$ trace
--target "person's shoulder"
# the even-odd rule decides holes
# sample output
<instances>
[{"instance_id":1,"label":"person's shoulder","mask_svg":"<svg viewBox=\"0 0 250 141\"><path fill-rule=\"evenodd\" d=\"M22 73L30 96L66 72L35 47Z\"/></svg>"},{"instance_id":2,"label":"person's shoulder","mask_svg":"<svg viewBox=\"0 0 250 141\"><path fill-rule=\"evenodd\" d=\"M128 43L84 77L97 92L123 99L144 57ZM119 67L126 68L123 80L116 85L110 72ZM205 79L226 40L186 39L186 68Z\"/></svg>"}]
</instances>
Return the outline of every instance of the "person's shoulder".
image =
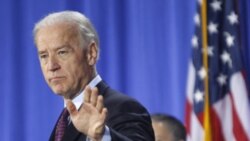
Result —
<instances>
[{"instance_id":1,"label":"person's shoulder","mask_svg":"<svg viewBox=\"0 0 250 141\"><path fill-rule=\"evenodd\" d=\"M108 105L108 107L113 108L119 109L121 113L129 110L134 111L138 111L145 112L146 110L142 104L135 99L123 93L113 89L109 87L106 91L105 93L104 100L105 105Z\"/></svg>"},{"instance_id":2,"label":"person's shoulder","mask_svg":"<svg viewBox=\"0 0 250 141\"><path fill-rule=\"evenodd\" d=\"M109 111L116 111L118 110L122 112L147 112L146 108L135 99L125 94L110 87L106 82L102 80L100 83L98 83L97 87L101 95L102 93L104 100L104 106L108 108Z\"/></svg>"},{"instance_id":3,"label":"person's shoulder","mask_svg":"<svg viewBox=\"0 0 250 141\"><path fill-rule=\"evenodd\" d=\"M116 90L109 87L108 87L105 92L104 95L105 100L110 101L122 103L121 102L123 103L124 102L138 102L138 101L131 97L121 92Z\"/></svg>"}]
</instances>

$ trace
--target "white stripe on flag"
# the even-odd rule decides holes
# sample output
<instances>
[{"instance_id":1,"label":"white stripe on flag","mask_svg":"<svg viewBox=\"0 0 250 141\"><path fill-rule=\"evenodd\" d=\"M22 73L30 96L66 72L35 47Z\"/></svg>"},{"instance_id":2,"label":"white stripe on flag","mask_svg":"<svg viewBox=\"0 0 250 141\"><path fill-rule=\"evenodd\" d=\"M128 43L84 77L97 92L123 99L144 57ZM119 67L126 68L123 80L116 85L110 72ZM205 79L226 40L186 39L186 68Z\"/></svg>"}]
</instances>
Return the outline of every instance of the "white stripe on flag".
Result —
<instances>
[{"instance_id":1,"label":"white stripe on flag","mask_svg":"<svg viewBox=\"0 0 250 141\"><path fill-rule=\"evenodd\" d=\"M228 93L223 99L217 102L213 105L213 107L220 121L223 135L225 140L228 141L235 141L235 138L233 132L233 128L232 109L232 104L230 99L230 95Z\"/></svg>"},{"instance_id":2,"label":"white stripe on flag","mask_svg":"<svg viewBox=\"0 0 250 141\"><path fill-rule=\"evenodd\" d=\"M193 95L194 91L195 77L195 69L193 64L192 61L189 61L188 75L187 88L187 98L191 105L193 104Z\"/></svg>"},{"instance_id":3,"label":"white stripe on flag","mask_svg":"<svg viewBox=\"0 0 250 141\"><path fill-rule=\"evenodd\" d=\"M190 124L191 128L190 130L191 134L190 137L191 141L200 141L204 140L204 134L203 130L204 132L203 128L194 112L193 111L192 109L191 120L191 126Z\"/></svg>"},{"instance_id":4,"label":"white stripe on flag","mask_svg":"<svg viewBox=\"0 0 250 141\"><path fill-rule=\"evenodd\" d=\"M235 108L238 116L244 129L246 134L247 134L249 141L250 139L250 119L249 121L250 114L248 102L247 91L243 76L242 75L239 71L238 73L233 74L230 81L230 85L233 99L235 104Z\"/></svg>"},{"instance_id":5,"label":"white stripe on flag","mask_svg":"<svg viewBox=\"0 0 250 141\"><path fill-rule=\"evenodd\" d=\"M190 121L190 135L186 135L189 137L187 137L189 141L202 141L204 136L203 129L203 128L198 119L193 110L193 97L194 89L195 79L195 75L196 75L194 66L192 62L193 61L189 61L188 79L187 86L187 99L189 103L190 104L192 109L191 110L191 117L189 123Z\"/></svg>"}]
</instances>

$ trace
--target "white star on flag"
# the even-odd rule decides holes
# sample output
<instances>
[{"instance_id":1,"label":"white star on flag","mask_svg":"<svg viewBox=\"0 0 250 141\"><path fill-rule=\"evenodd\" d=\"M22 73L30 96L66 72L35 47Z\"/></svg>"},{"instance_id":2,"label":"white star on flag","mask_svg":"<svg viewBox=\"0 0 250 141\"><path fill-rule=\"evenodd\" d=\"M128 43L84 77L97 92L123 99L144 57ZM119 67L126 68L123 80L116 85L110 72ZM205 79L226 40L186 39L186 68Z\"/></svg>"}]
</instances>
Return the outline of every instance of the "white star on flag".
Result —
<instances>
[{"instance_id":1,"label":"white star on flag","mask_svg":"<svg viewBox=\"0 0 250 141\"><path fill-rule=\"evenodd\" d=\"M232 47L234 44L234 39L235 37L230 34L231 33L225 32L224 33L226 39L225 40L228 47Z\"/></svg>"},{"instance_id":2,"label":"white star on flag","mask_svg":"<svg viewBox=\"0 0 250 141\"><path fill-rule=\"evenodd\" d=\"M232 68L232 61L230 55L227 51L223 51L223 54L221 56L222 62L225 63L223 64L228 63L229 67Z\"/></svg>"},{"instance_id":3,"label":"white star on flag","mask_svg":"<svg viewBox=\"0 0 250 141\"><path fill-rule=\"evenodd\" d=\"M194 98L196 102L197 103L203 101L204 93L203 95L203 91L202 93L198 88L194 94Z\"/></svg>"},{"instance_id":4,"label":"white star on flag","mask_svg":"<svg viewBox=\"0 0 250 141\"><path fill-rule=\"evenodd\" d=\"M194 48L198 48L198 38L195 34L192 38L191 43L192 41L192 45Z\"/></svg>"},{"instance_id":5,"label":"white star on flag","mask_svg":"<svg viewBox=\"0 0 250 141\"><path fill-rule=\"evenodd\" d=\"M233 11L230 13L231 14L227 16L228 19L231 25L233 25L237 23L238 23L238 18L237 14Z\"/></svg>"},{"instance_id":6,"label":"white star on flag","mask_svg":"<svg viewBox=\"0 0 250 141\"><path fill-rule=\"evenodd\" d=\"M217 80L221 87L222 86L226 84L226 82L227 76L223 74L219 74L221 75L218 77L217 76Z\"/></svg>"},{"instance_id":7,"label":"white star on flag","mask_svg":"<svg viewBox=\"0 0 250 141\"><path fill-rule=\"evenodd\" d=\"M202 78L202 80L206 77L207 73L206 70L203 66L198 72L198 74L201 80Z\"/></svg>"},{"instance_id":8,"label":"white star on flag","mask_svg":"<svg viewBox=\"0 0 250 141\"><path fill-rule=\"evenodd\" d=\"M217 33L218 33L217 27L218 29L218 24L216 24L212 22L210 22L208 26L208 30L210 34Z\"/></svg>"},{"instance_id":9,"label":"white star on flag","mask_svg":"<svg viewBox=\"0 0 250 141\"><path fill-rule=\"evenodd\" d=\"M210 5L215 12L220 11L221 10L221 6L222 2L220 1L215 0L211 3L210 4Z\"/></svg>"},{"instance_id":10,"label":"white star on flag","mask_svg":"<svg viewBox=\"0 0 250 141\"><path fill-rule=\"evenodd\" d=\"M193 20L194 20L194 23L198 26L200 26L200 15L197 13L196 13Z\"/></svg>"}]
</instances>

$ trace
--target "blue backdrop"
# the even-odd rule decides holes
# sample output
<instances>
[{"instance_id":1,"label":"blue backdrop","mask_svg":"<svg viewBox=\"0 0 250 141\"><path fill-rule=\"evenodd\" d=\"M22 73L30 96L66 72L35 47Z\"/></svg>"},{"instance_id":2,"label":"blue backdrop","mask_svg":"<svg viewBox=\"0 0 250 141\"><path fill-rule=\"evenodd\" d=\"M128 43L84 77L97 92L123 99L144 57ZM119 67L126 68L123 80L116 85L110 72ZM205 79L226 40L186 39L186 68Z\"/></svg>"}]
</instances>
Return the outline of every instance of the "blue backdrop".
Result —
<instances>
[{"instance_id":1,"label":"blue backdrop","mask_svg":"<svg viewBox=\"0 0 250 141\"><path fill-rule=\"evenodd\" d=\"M101 43L101 54L98 66L99 73L112 87L129 95L139 100L142 104L146 106L150 113L161 112L171 114L182 120L184 119L184 111L187 70L188 60L190 56L190 42L193 32L193 18L196 0L84 0L42 0L38 1L30 0L0 0L0 58L0 92L1 96L0 101L0 141L43 141L47 140L61 110L63 105L62 99L58 96L54 95L45 82L40 69L36 49L33 43L32 30L35 23L50 12L65 10L76 10L85 13L94 24L99 34ZM250 2L247 0L242 0L240 4L241 8L242 30L245 60L246 66L249 73L250 66Z\"/></svg>"}]
</instances>

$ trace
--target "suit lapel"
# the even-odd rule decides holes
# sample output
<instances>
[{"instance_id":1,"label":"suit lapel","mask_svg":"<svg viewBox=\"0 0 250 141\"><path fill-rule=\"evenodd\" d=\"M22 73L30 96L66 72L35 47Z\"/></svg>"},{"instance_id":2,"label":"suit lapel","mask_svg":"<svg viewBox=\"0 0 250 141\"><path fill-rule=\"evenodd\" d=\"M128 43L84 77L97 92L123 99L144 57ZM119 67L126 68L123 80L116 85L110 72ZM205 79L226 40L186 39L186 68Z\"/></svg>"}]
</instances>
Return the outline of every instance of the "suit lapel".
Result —
<instances>
[{"instance_id":1,"label":"suit lapel","mask_svg":"<svg viewBox=\"0 0 250 141\"><path fill-rule=\"evenodd\" d=\"M72 122L71 122L66 129L65 133L63 137L62 141L75 141L77 137L81 135L81 133L77 131ZM56 126L58 122L59 118L60 119L62 112L61 113L57 121L51 134L50 137L49 141L54 141L55 139L55 134ZM82 134L83 138L85 138L84 134L83 136ZM84 139L83 141L85 141Z\"/></svg>"},{"instance_id":2,"label":"suit lapel","mask_svg":"<svg viewBox=\"0 0 250 141\"><path fill-rule=\"evenodd\" d=\"M62 111L60 115L57 120L56 124L55 124L52 132L50 136L49 141L54 141L55 137L55 132L57 124L62 114L63 110Z\"/></svg>"},{"instance_id":3,"label":"suit lapel","mask_svg":"<svg viewBox=\"0 0 250 141\"><path fill-rule=\"evenodd\" d=\"M55 135L55 126L50 136L49 141L54 141Z\"/></svg>"},{"instance_id":4,"label":"suit lapel","mask_svg":"<svg viewBox=\"0 0 250 141\"><path fill-rule=\"evenodd\" d=\"M77 130L74 126L72 122L71 122L69 126L67 127L64 135L62 141L73 141L78 140L76 139L80 136L84 136L85 139L86 137L86 136L77 131Z\"/></svg>"},{"instance_id":5,"label":"suit lapel","mask_svg":"<svg viewBox=\"0 0 250 141\"><path fill-rule=\"evenodd\" d=\"M104 96L105 91L108 87L108 85L103 81L102 81L98 83L96 87L98 88L99 94L100 94Z\"/></svg>"}]
</instances>

